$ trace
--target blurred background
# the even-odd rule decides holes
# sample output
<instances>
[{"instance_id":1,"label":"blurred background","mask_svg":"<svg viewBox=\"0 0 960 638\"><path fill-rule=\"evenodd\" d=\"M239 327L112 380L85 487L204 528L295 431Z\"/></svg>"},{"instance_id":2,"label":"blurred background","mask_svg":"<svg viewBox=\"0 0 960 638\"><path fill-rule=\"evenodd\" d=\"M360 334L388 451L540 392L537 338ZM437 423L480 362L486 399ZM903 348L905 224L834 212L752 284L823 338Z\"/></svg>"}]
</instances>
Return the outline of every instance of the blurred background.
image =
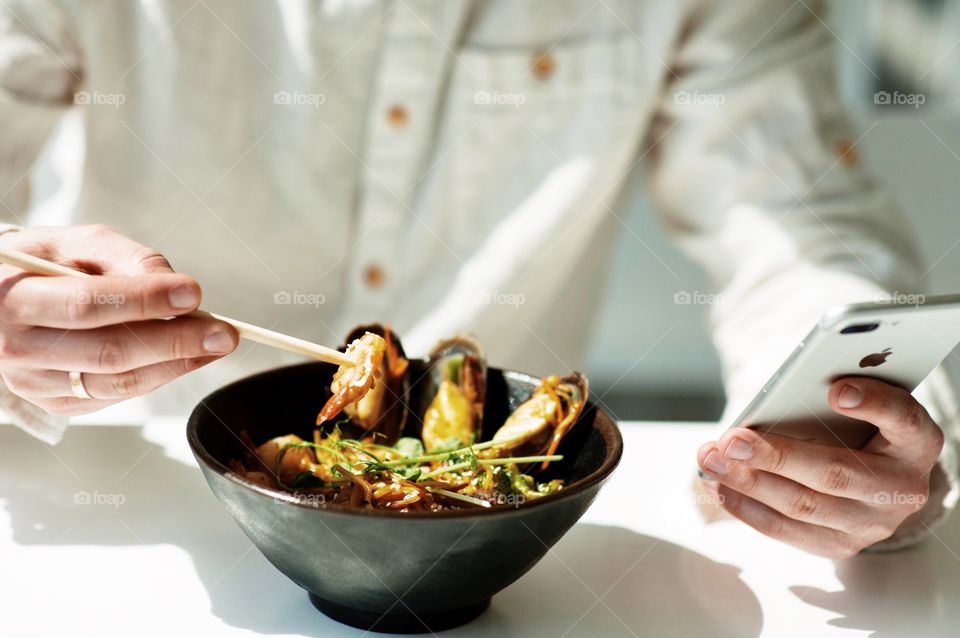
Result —
<instances>
[{"instance_id":1,"label":"blurred background","mask_svg":"<svg viewBox=\"0 0 960 638\"><path fill-rule=\"evenodd\" d=\"M895 196L903 212L912 220L923 254L926 286L929 293L960 293L960 28L960 3L955 0L834 0L825 16L838 40L838 69L841 87L862 138L856 146L859 158ZM607 300L602 312L589 372L597 388L614 388L604 400L622 418L717 419L724 404L719 363L705 327L709 306L696 304L697 296L673 298L678 290L709 293L711 285L702 272L668 243L652 209L632 210L625 219L631 232L621 232ZM960 361L956 352L948 363L956 376ZM636 354L646 352L638 364ZM634 273L650 273L639 279Z\"/></svg>"},{"instance_id":2,"label":"blurred background","mask_svg":"<svg viewBox=\"0 0 960 638\"><path fill-rule=\"evenodd\" d=\"M914 223L924 255L924 281L930 293L960 292L960 217L956 210L960 195L960 2L953 0L835 0L825 15L838 41L838 70L843 93L858 125L857 155L885 184ZM624 216L628 231L620 232L607 297L600 314L587 371L597 392L609 391L604 400L620 418L716 419L724 403L718 360L706 330L707 294L712 288L703 274L668 242L650 206L642 206ZM76 194L76 179L66 167L73 165L81 140L75 117L64 122L35 174L33 188L39 202L36 223L57 223L57 214ZM955 369L960 357L953 356L951 364Z\"/></svg>"}]
</instances>

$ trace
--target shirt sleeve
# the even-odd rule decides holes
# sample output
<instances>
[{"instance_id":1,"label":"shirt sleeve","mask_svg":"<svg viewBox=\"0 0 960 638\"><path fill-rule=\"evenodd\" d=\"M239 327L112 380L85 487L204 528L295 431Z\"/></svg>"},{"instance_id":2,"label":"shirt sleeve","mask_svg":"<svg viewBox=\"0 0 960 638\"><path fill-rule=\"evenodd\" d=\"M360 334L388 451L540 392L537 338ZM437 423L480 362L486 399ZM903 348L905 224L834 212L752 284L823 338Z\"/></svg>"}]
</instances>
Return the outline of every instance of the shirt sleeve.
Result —
<instances>
[{"instance_id":1,"label":"shirt sleeve","mask_svg":"<svg viewBox=\"0 0 960 638\"><path fill-rule=\"evenodd\" d=\"M67 109L73 104L74 94L81 82L80 57L65 14L50 0L7 0L0 5L0 141L0 230L11 230L11 225L24 225L30 202L30 174L48 139ZM14 395L0 382L0 407L15 424L48 443L56 443L61 437L67 422L66 418L49 415L38 407Z\"/></svg>"},{"instance_id":2,"label":"shirt sleeve","mask_svg":"<svg viewBox=\"0 0 960 638\"><path fill-rule=\"evenodd\" d=\"M818 12L819 3L742 1L704 4L693 12L676 48L650 139L658 140L649 153L651 191L667 230L684 250L707 270L718 289L710 314L711 329L722 363L728 401L724 421L739 413L828 307L859 301L875 301L887 294L919 292L921 275L918 256L906 223L889 195L857 164L857 144L869 131L857 134L847 121L834 82L834 37ZM929 504L877 548L893 548L916 541L949 513L958 496L954 451L957 434L957 413L952 385L940 368L915 393L944 431L948 442L932 477Z\"/></svg>"}]
</instances>

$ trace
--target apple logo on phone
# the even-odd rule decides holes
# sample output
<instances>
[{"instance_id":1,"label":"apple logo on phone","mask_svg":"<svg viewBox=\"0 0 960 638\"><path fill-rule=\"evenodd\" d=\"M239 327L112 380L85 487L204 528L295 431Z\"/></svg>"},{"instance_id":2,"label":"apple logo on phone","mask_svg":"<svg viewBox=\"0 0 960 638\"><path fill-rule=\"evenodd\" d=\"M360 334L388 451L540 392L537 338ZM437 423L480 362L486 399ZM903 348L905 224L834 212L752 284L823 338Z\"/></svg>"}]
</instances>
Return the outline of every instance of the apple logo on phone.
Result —
<instances>
[{"instance_id":1,"label":"apple logo on phone","mask_svg":"<svg viewBox=\"0 0 960 638\"><path fill-rule=\"evenodd\" d=\"M870 354L862 358L859 363L859 368L875 367L883 364L892 353L892 349L888 347L881 352Z\"/></svg>"}]
</instances>

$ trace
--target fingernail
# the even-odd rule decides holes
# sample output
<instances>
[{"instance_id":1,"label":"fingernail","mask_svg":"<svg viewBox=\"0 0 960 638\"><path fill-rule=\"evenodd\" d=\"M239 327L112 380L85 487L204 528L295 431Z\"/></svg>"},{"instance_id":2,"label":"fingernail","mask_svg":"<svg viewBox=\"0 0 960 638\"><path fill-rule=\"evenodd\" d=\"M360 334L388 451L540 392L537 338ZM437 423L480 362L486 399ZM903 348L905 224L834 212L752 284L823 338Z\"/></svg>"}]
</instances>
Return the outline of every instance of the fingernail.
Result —
<instances>
[{"instance_id":1,"label":"fingernail","mask_svg":"<svg viewBox=\"0 0 960 638\"><path fill-rule=\"evenodd\" d=\"M838 399L838 405L842 408L852 408L857 407L861 403L863 395L861 389L853 385L845 385L840 392Z\"/></svg>"},{"instance_id":2,"label":"fingernail","mask_svg":"<svg viewBox=\"0 0 960 638\"><path fill-rule=\"evenodd\" d=\"M192 287L188 285L181 285L171 290L169 294L169 301L172 307L178 309L187 309L194 308L198 303L198 296L196 290Z\"/></svg>"},{"instance_id":3,"label":"fingernail","mask_svg":"<svg viewBox=\"0 0 960 638\"><path fill-rule=\"evenodd\" d=\"M203 342L203 347L208 353L219 354L230 352L233 348L233 341L229 335L224 331L218 330L206 336Z\"/></svg>"},{"instance_id":4,"label":"fingernail","mask_svg":"<svg viewBox=\"0 0 960 638\"><path fill-rule=\"evenodd\" d=\"M705 458L703 464L706 469L715 475L721 476L726 473L729 467L728 461L721 456L716 450L711 450Z\"/></svg>"},{"instance_id":5,"label":"fingernail","mask_svg":"<svg viewBox=\"0 0 960 638\"><path fill-rule=\"evenodd\" d=\"M752 456L753 450L753 445L746 440L739 437L733 437L727 447L724 454L728 458L736 460L747 460Z\"/></svg>"}]
</instances>

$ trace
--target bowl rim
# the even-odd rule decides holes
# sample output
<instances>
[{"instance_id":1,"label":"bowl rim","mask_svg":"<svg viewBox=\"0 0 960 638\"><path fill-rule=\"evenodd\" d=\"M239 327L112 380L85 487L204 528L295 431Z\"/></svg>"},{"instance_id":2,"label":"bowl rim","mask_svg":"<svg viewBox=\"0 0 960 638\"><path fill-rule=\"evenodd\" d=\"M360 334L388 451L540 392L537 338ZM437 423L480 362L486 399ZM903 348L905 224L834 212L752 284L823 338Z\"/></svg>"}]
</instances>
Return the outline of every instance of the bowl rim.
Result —
<instances>
[{"instance_id":1,"label":"bowl rim","mask_svg":"<svg viewBox=\"0 0 960 638\"><path fill-rule=\"evenodd\" d=\"M195 458L210 470L260 496L311 511L348 516L367 516L400 520L443 520L451 518L485 518L518 515L533 508L545 506L574 495L607 480L622 459L623 443L617 420L604 409L589 399L585 407L605 416L607 421L605 426L598 429L606 444L606 455L600 466L588 475L553 493L515 505L494 506L488 509L448 509L437 511L425 511L405 512L380 508L354 508L334 503L325 503L319 506L304 502L303 493L290 492L264 487L240 477L209 453L200 441L197 431L200 411L205 405L208 398L233 386L254 380L283 370L330 365L319 362L308 362L278 367L243 377L218 388L204 397L193 409L188 417L186 431L188 443ZM504 377L535 384L540 382L541 377L514 370L489 367L500 372ZM207 408L206 412L217 420L229 431L237 435L213 410Z\"/></svg>"}]
</instances>

